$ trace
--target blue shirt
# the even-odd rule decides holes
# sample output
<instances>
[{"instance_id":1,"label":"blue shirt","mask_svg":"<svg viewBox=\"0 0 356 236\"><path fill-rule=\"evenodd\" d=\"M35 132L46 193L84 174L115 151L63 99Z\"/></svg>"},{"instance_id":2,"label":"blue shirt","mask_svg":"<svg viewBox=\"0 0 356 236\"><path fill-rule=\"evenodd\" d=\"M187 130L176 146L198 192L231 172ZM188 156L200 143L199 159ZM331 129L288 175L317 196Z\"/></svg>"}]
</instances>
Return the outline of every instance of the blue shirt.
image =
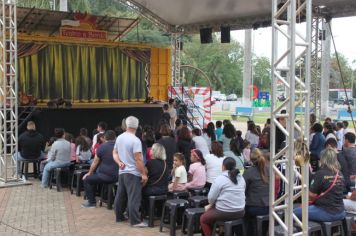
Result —
<instances>
[{"instance_id":1,"label":"blue shirt","mask_svg":"<svg viewBox=\"0 0 356 236\"><path fill-rule=\"evenodd\" d=\"M114 140L103 143L96 151L96 155L100 160L99 169L99 173L103 175L110 176L108 177L113 178L117 181L119 168L113 157L113 149L115 144Z\"/></svg>"},{"instance_id":2,"label":"blue shirt","mask_svg":"<svg viewBox=\"0 0 356 236\"><path fill-rule=\"evenodd\" d=\"M215 133L217 137L217 141L221 141L221 136L223 132L223 129L221 128L216 128Z\"/></svg>"}]
</instances>

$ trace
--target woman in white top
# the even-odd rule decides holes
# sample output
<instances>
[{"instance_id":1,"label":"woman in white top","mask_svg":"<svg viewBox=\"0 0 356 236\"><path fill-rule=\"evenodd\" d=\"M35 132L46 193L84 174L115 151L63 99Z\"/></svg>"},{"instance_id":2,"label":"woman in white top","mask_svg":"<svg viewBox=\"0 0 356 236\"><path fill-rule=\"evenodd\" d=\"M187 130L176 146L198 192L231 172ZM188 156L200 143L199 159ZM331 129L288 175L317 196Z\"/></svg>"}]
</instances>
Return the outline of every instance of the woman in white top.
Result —
<instances>
[{"instance_id":1,"label":"woman in white top","mask_svg":"<svg viewBox=\"0 0 356 236\"><path fill-rule=\"evenodd\" d=\"M83 136L79 136L76 140L76 162L79 163L88 163L90 160L92 156L92 152L91 152L89 144Z\"/></svg>"},{"instance_id":2,"label":"woman in white top","mask_svg":"<svg viewBox=\"0 0 356 236\"><path fill-rule=\"evenodd\" d=\"M252 122L251 121L248 125L248 131L246 132L245 139L249 141L251 146L251 149L253 149L257 147L259 143L259 140L260 136L256 128L256 125Z\"/></svg>"},{"instance_id":3,"label":"woman in white top","mask_svg":"<svg viewBox=\"0 0 356 236\"><path fill-rule=\"evenodd\" d=\"M204 157L206 164L207 183L206 183L205 187L210 188L216 177L220 175L222 172L221 166L224 159L225 158L223 152L222 144L216 141L212 142L212 153Z\"/></svg>"},{"instance_id":4,"label":"woman in white top","mask_svg":"<svg viewBox=\"0 0 356 236\"><path fill-rule=\"evenodd\" d=\"M230 157L224 159L222 166L222 173L217 177L212 185L208 195L208 199L209 203L204 214L200 218L201 227L203 232L205 236L211 236L214 223L218 221L227 221L240 219L244 216L245 200L245 194L246 184L243 177L239 174L239 170L236 167L236 163L234 159Z\"/></svg>"},{"instance_id":5,"label":"woman in white top","mask_svg":"<svg viewBox=\"0 0 356 236\"><path fill-rule=\"evenodd\" d=\"M204 157L209 154L210 154L210 151L208 145L206 141L201 135L201 130L198 128L194 128L192 131L192 140L194 141L195 147L195 148L200 150L202 153Z\"/></svg>"}]
</instances>

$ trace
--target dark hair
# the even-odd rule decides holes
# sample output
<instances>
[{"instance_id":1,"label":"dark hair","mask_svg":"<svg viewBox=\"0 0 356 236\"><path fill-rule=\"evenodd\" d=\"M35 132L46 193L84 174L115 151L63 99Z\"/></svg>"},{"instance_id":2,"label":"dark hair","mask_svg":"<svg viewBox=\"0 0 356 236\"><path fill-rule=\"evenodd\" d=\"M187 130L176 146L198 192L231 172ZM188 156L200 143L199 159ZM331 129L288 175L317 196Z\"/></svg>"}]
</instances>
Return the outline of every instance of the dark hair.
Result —
<instances>
[{"instance_id":1,"label":"dark hair","mask_svg":"<svg viewBox=\"0 0 356 236\"><path fill-rule=\"evenodd\" d=\"M237 175L240 173L238 169L236 169L236 161L231 157L226 157L223 161L223 165L228 172L229 178L234 184L237 184Z\"/></svg>"},{"instance_id":2,"label":"dark hair","mask_svg":"<svg viewBox=\"0 0 356 236\"><path fill-rule=\"evenodd\" d=\"M324 135L326 136L330 133L334 133L333 128L331 123L325 122L323 126L327 131L326 132Z\"/></svg>"},{"instance_id":3,"label":"dark hair","mask_svg":"<svg viewBox=\"0 0 356 236\"><path fill-rule=\"evenodd\" d=\"M216 126L217 128L221 128L222 126L222 121L218 120L220 121L216 121Z\"/></svg>"},{"instance_id":4,"label":"dark hair","mask_svg":"<svg viewBox=\"0 0 356 236\"><path fill-rule=\"evenodd\" d=\"M196 136L201 136L201 130L198 128L194 128L192 131L192 133Z\"/></svg>"},{"instance_id":5,"label":"dark hair","mask_svg":"<svg viewBox=\"0 0 356 236\"><path fill-rule=\"evenodd\" d=\"M188 121L185 119L183 119L182 122L183 126L187 126L188 125Z\"/></svg>"},{"instance_id":6,"label":"dark hair","mask_svg":"<svg viewBox=\"0 0 356 236\"><path fill-rule=\"evenodd\" d=\"M239 137L243 136L242 135L242 131L241 130L237 130L236 132L236 136Z\"/></svg>"},{"instance_id":7,"label":"dark hair","mask_svg":"<svg viewBox=\"0 0 356 236\"><path fill-rule=\"evenodd\" d=\"M75 143L75 141L74 137L71 133L65 132L65 137L64 138L68 141L72 143Z\"/></svg>"},{"instance_id":8,"label":"dark hair","mask_svg":"<svg viewBox=\"0 0 356 236\"><path fill-rule=\"evenodd\" d=\"M105 137L104 136L104 134L102 133L98 133L96 137L98 139L96 140L98 144L102 144L101 138Z\"/></svg>"},{"instance_id":9,"label":"dark hair","mask_svg":"<svg viewBox=\"0 0 356 236\"><path fill-rule=\"evenodd\" d=\"M142 136L143 141L146 145L148 147L152 147L152 146L155 142L155 136L153 128L150 126L146 125L145 127L144 125L143 132L143 138Z\"/></svg>"},{"instance_id":10,"label":"dark hair","mask_svg":"<svg viewBox=\"0 0 356 236\"><path fill-rule=\"evenodd\" d=\"M271 120L272 119L268 118L267 117L266 124L271 124Z\"/></svg>"},{"instance_id":11,"label":"dark hair","mask_svg":"<svg viewBox=\"0 0 356 236\"><path fill-rule=\"evenodd\" d=\"M339 128L343 128L344 126L342 122L337 122L336 126Z\"/></svg>"},{"instance_id":12,"label":"dark hair","mask_svg":"<svg viewBox=\"0 0 356 236\"><path fill-rule=\"evenodd\" d=\"M183 166L185 166L185 157L182 153L178 152L176 153L172 156L176 158L181 161L182 161Z\"/></svg>"},{"instance_id":13,"label":"dark hair","mask_svg":"<svg viewBox=\"0 0 356 236\"><path fill-rule=\"evenodd\" d=\"M250 122L249 124L248 122L248 129L251 133L256 135L259 136L259 131L258 133L257 128L254 122Z\"/></svg>"},{"instance_id":14,"label":"dark hair","mask_svg":"<svg viewBox=\"0 0 356 236\"><path fill-rule=\"evenodd\" d=\"M179 132L179 138L180 140L184 140L191 139L190 132L190 130L186 127L182 127Z\"/></svg>"},{"instance_id":15,"label":"dark hair","mask_svg":"<svg viewBox=\"0 0 356 236\"><path fill-rule=\"evenodd\" d=\"M87 128L80 128L79 135L86 136L88 136L88 132Z\"/></svg>"},{"instance_id":16,"label":"dark hair","mask_svg":"<svg viewBox=\"0 0 356 236\"><path fill-rule=\"evenodd\" d=\"M168 102L169 102L170 105L174 103L175 100L172 98L170 98Z\"/></svg>"},{"instance_id":17,"label":"dark hair","mask_svg":"<svg viewBox=\"0 0 356 236\"><path fill-rule=\"evenodd\" d=\"M313 127L312 125L312 130L315 132L322 132L323 130L323 128L321 124L319 123L314 123Z\"/></svg>"},{"instance_id":18,"label":"dark hair","mask_svg":"<svg viewBox=\"0 0 356 236\"><path fill-rule=\"evenodd\" d=\"M224 119L222 123L223 123L224 126L230 123L231 125L231 121L227 119Z\"/></svg>"},{"instance_id":19,"label":"dark hair","mask_svg":"<svg viewBox=\"0 0 356 236\"><path fill-rule=\"evenodd\" d=\"M90 147L88 143L83 136L78 136L75 141L76 146L80 146L80 151L87 151L91 148Z\"/></svg>"},{"instance_id":20,"label":"dark hair","mask_svg":"<svg viewBox=\"0 0 356 236\"><path fill-rule=\"evenodd\" d=\"M55 128L54 131L55 137L58 138L62 138L65 132L63 128Z\"/></svg>"},{"instance_id":21,"label":"dark hair","mask_svg":"<svg viewBox=\"0 0 356 236\"><path fill-rule=\"evenodd\" d=\"M176 119L175 124L176 127L180 126L182 124L182 120L180 119Z\"/></svg>"},{"instance_id":22,"label":"dark hair","mask_svg":"<svg viewBox=\"0 0 356 236\"><path fill-rule=\"evenodd\" d=\"M223 134L226 136L224 137L230 138L230 139L235 137L236 133L235 127L230 123L229 123L225 125L223 129Z\"/></svg>"},{"instance_id":23,"label":"dark hair","mask_svg":"<svg viewBox=\"0 0 356 236\"><path fill-rule=\"evenodd\" d=\"M347 128L349 124L348 121L344 120L343 122L344 128Z\"/></svg>"},{"instance_id":24,"label":"dark hair","mask_svg":"<svg viewBox=\"0 0 356 236\"><path fill-rule=\"evenodd\" d=\"M114 140L116 139L116 135L115 131L111 130L107 130L104 135L106 141Z\"/></svg>"},{"instance_id":25,"label":"dark hair","mask_svg":"<svg viewBox=\"0 0 356 236\"><path fill-rule=\"evenodd\" d=\"M107 128L107 123L102 121L101 120L98 124L98 125L102 130L106 130Z\"/></svg>"},{"instance_id":26,"label":"dark hair","mask_svg":"<svg viewBox=\"0 0 356 236\"><path fill-rule=\"evenodd\" d=\"M211 145L212 153L213 154L218 157L222 157L224 156L223 151L223 147L221 143L216 141L213 141Z\"/></svg>"},{"instance_id":27,"label":"dark hair","mask_svg":"<svg viewBox=\"0 0 356 236\"><path fill-rule=\"evenodd\" d=\"M326 117L325 120L325 122L329 123L333 121L332 120L330 117Z\"/></svg>"},{"instance_id":28,"label":"dark hair","mask_svg":"<svg viewBox=\"0 0 356 236\"><path fill-rule=\"evenodd\" d=\"M249 141L245 139L243 143L243 147L246 148L249 144L250 146L250 142Z\"/></svg>"},{"instance_id":29,"label":"dark hair","mask_svg":"<svg viewBox=\"0 0 356 236\"><path fill-rule=\"evenodd\" d=\"M199 160L203 166L204 164L205 166L206 162L201 151L198 149L194 149L192 150L199 158Z\"/></svg>"},{"instance_id":30,"label":"dark hair","mask_svg":"<svg viewBox=\"0 0 356 236\"><path fill-rule=\"evenodd\" d=\"M170 136L171 134L171 130L169 125L167 124L163 124L160 126L159 133L163 136Z\"/></svg>"},{"instance_id":31,"label":"dark hair","mask_svg":"<svg viewBox=\"0 0 356 236\"><path fill-rule=\"evenodd\" d=\"M121 124L120 126L116 126L114 130L116 135L117 136L122 135L120 134L124 133L124 131L122 127L121 128Z\"/></svg>"},{"instance_id":32,"label":"dark hair","mask_svg":"<svg viewBox=\"0 0 356 236\"><path fill-rule=\"evenodd\" d=\"M215 127L213 122L209 122L206 129L207 129L207 132L206 132L208 136L209 138L210 136L211 141L215 141L216 140Z\"/></svg>"},{"instance_id":33,"label":"dark hair","mask_svg":"<svg viewBox=\"0 0 356 236\"><path fill-rule=\"evenodd\" d=\"M345 140L349 140L347 141L353 144L355 143L355 134L351 133L352 132L348 132L344 135L345 139Z\"/></svg>"},{"instance_id":34,"label":"dark hair","mask_svg":"<svg viewBox=\"0 0 356 236\"><path fill-rule=\"evenodd\" d=\"M48 142L48 145L50 146L58 139L55 137L51 137Z\"/></svg>"},{"instance_id":35,"label":"dark hair","mask_svg":"<svg viewBox=\"0 0 356 236\"><path fill-rule=\"evenodd\" d=\"M329 146L333 148L337 148L337 142L334 138L330 138L326 140L324 147L327 148Z\"/></svg>"},{"instance_id":36,"label":"dark hair","mask_svg":"<svg viewBox=\"0 0 356 236\"><path fill-rule=\"evenodd\" d=\"M165 111L169 109L169 108L168 104L164 104L163 106L163 110L165 110Z\"/></svg>"},{"instance_id":37,"label":"dark hair","mask_svg":"<svg viewBox=\"0 0 356 236\"><path fill-rule=\"evenodd\" d=\"M240 156L241 155L240 144L239 140L237 138L233 138L232 140L231 138L230 144L230 148L231 150L236 156Z\"/></svg>"}]
</instances>

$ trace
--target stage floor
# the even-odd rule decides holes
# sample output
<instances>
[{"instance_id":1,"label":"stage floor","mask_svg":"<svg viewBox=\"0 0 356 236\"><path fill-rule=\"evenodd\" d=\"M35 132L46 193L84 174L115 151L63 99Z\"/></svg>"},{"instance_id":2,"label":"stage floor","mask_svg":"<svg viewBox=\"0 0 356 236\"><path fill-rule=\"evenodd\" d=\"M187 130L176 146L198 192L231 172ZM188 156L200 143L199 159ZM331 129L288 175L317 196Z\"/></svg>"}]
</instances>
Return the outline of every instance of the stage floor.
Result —
<instances>
[{"instance_id":1,"label":"stage floor","mask_svg":"<svg viewBox=\"0 0 356 236\"><path fill-rule=\"evenodd\" d=\"M69 108L68 108L61 106L58 108L75 109L101 109L106 108L104 109L111 108L131 108L135 107L140 108L155 108L162 107L164 103L151 104L140 102L126 102L120 103L106 102L102 102L98 103L92 102L94 103L73 103L71 107ZM42 108L57 109L56 107L50 108L48 107L47 103L39 103L34 107Z\"/></svg>"}]
</instances>

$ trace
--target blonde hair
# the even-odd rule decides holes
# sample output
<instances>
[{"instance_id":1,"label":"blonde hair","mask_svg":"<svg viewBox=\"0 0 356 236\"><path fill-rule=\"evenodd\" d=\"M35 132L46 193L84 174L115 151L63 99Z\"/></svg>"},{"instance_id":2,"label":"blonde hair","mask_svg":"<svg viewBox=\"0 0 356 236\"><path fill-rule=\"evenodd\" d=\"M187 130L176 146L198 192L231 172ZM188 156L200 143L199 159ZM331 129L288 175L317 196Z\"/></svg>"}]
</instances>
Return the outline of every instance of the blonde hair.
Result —
<instances>
[{"instance_id":1,"label":"blonde hair","mask_svg":"<svg viewBox=\"0 0 356 236\"><path fill-rule=\"evenodd\" d=\"M337 154L335 150L333 148L327 147L320 153L320 167L323 168L323 167L328 169L335 173L341 169L340 165L337 159Z\"/></svg>"},{"instance_id":2,"label":"blonde hair","mask_svg":"<svg viewBox=\"0 0 356 236\"><path fill-rule=\"evenodd\" d=\"M166 160L166 152L164 146L158 143L154 143L156 144L153 144L151 151L152 149L152 158L155 159L164 160L162 161Z\"/></svg>"},{"instance_id":3,"label":"blonde hair","mask_svg":"<svg viewBox=\"0 0 356 236\"><path fill-rule=\"evenodd\" d=\"M266 161L261 151L257 148L254 148L250 155L250 159L253 164L257 167L261 176L262 180L264 183L268 183L268 179L266 173Z\"/></svg>"}]
</instances>

